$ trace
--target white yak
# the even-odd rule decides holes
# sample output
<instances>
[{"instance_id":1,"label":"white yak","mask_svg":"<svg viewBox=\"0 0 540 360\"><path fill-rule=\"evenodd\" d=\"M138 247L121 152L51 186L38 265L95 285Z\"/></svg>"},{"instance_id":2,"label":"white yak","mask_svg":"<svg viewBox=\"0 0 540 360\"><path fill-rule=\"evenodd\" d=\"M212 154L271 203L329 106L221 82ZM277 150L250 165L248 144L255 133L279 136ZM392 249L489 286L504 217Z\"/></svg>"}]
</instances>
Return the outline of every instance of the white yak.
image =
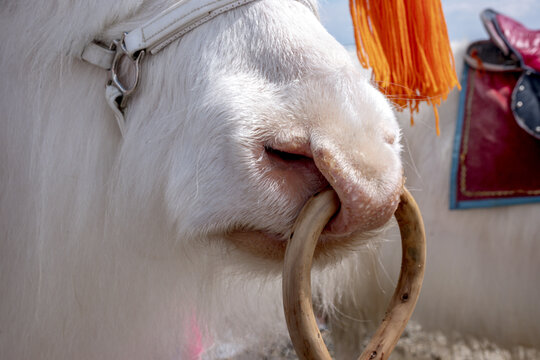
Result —
<instances>
[{"instance_id":1,"label":"white yak","mask_svg":"<svg viewBox=\"0 0 540 360\"><path fill-rule=\"evenodd\" d=\"M174 2L160 0L73 2L5 1L0 10L0 287L0 359L186 359L200 340L210 359L219 343L250 344L274 339L286 334L281 305L280 270L282 249L298 211L308 197L330 183L339 193L345 209L323 239L328 245L314 277L314 294L339 338L351 318L355 328L373 325L386 300L380 289L392 287L380 273L375 249L381 237L377 229L390 218L401 183L400 136L390 105L361 74L340 45L328 35L310 9L295 0L262 0L218 16L143 61L141 83L128 104L126 135L122 138L103 96L106 73L78 59L85 44L96 38L107 42L136 27ZM449 212L446 204L450 152L457 101L454 94L441 112L442 138L435 138L431 118L406 129L405 164L408 184L423 209L428 235L428 269L415 318L430 329L458 330L492 338L507 344L540 345L539 287L534 280L540 269L538 205ZM335 344L345 359L353 345Z\"/></svg>"},{"instance_id":2,"label":"white yak","mask_svg":"<svg viewBox=\"0 0 540 360\"><path fill-rule=\"evenodd\" d=\"M373 237L387 223L397 205L402 180L400 133L390 104L355 67L344 48L328 34L309 7L295 0L260 0L225 13L191 31L154 56L147 56L142 63L140 84L126 107L126 136L122 137L103 96L107 73L79 59L84 46L95 38L106 44L156 15L175 1L156 0L44 1L4 1L0 9L0 300L0 359L187 359L200 344L211 358L212 347L228 341L244 345L286 334L281 305L280 260L295 217L308 197L330 184L338 192L343 206L321 239L325 250L321 253L315 291L321 307L331 308L333 301L358 282L358 296L365 285L374 281ZM362 309L367 313L385 304L373 302ZM367 253L364 265L353 259Z\"/></svg>"}]
</instances>

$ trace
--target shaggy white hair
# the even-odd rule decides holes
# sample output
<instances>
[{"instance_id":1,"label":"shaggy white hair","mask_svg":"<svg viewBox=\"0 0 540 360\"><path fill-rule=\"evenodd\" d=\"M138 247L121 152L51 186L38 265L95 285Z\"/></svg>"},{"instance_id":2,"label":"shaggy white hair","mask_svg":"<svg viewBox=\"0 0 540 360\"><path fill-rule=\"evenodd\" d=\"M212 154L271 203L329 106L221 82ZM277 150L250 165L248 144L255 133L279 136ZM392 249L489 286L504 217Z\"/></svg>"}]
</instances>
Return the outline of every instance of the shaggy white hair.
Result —
<instances>
[{"instance_id":1,"label":"shaggy white hair","mask_svg":"<svg viewBox=\"0 0 540 360\"><path fill-rule=\"evenodd\" d=\"M284 181L272 181L258 165L262 144L293 142L309 134L314 149L328 147L334 161L349 164L342 171L367 184L372 200L388 192L392 197L401 183L399 131L389 104L357 70L345 51L323 28L314 15L301 3L291 0L263 0L224 14L192 31L155 56L147 57L142 66L142 80L127 109L127 131L123 140L103 97L106 73L78 59L84 45L96 38L106 43L165 9L172 1L133 0L80 2L19 0L5 3L0 10L1 87L0 170L0 359L181 359L194 339L190 323L194 318L202 333L205 347L232 340L237 344L268 340L286 334L282 312L279 261L250 254L226 239L231 230L256 229L286 236L303 202L321 185L319 181L301 183L293 189ZM344 290L355 288L355 300L369 294L369 303L362 306L361 320L385 306L379 299L374 241L366 242L372 232L320 257L314 280L314 292L322 311L331 312ZM373 215L388 218L395 203L393 199L386 212L372 209Z\"/></svg>"}]
</instances>

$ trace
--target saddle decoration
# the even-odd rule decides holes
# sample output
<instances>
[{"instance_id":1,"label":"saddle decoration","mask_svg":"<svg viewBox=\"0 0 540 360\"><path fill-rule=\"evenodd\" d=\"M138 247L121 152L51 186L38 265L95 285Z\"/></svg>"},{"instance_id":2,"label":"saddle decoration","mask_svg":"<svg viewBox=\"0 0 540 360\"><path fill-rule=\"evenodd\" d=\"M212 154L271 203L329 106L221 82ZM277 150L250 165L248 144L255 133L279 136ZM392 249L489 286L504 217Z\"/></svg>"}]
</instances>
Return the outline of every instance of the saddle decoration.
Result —
<instances>
[{"instance_id":1,"label":"saddle decoration","mask_svg":"<svg viewBox=\"0 0 540 360\"><path fill-rule=\"evenodd\" d=\"M540 146L540 31L530 30L514 20L493 10L489 9L482 12L481 19L491 39L472 42L466 50L462 82L465 88L461 93L452 160L450 202L450 209L461 209L530 203L540 201Z\"/></svg>"},{"instance_id":2,"label":"saddle decoration","mask_svg":"<svg viewBox=\"0 0 540 360\"><path fill-rule=\"evenodd\" d=\"M490 71L516 71L522 73L512 91L511 102L512 113L519 126L533 137L540 139L540 30L534 31L528 29L514 20L493 10L489 9L480 14L482 21L490 37L490 41L481 41L473 43L469 46L465 59L468 65L476 69Z\"/></svg>"}]
</instances>

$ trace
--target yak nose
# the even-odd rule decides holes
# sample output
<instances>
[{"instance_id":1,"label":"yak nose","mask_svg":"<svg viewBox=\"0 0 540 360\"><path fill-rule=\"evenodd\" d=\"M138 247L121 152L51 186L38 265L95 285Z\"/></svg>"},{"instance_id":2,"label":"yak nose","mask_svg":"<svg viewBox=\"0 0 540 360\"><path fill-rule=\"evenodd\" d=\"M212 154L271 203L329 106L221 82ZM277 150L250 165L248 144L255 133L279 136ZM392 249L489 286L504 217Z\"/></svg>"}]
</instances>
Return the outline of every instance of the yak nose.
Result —
<instances>
[{"instance_id":1,"label":"yak nose","mask_svg":"<svg viewBox=\"0 0 540 360\"><path fill-rule=\"evenodd\" d=\"M327 226L324 232L335 235L347 235L352 233L373 230L383 225L390 219L398 205L403 182L402 172L399 157L388 145L394 143L394 137L384 137L379 141L363 141L363 146L350 146L340 138L332 139L312 135L309 140L299 142L295 141L276 144L266 147L266 152L283 167L287 168L290 176L298 177L303 175L303 182L299 186L309 186L315 182L317 186L311 188L312 193L321 190L329 185L335 190L339 197L341 203L340 210Z\"/></svg>"},{"instance_id":2,"label":"yak nose","mask_svg":"<svg viewBox=\"0 0 540 360\"><path fill-rule=\"evenodd\" d=\"M367 153L353 150L348 152L331 143L326 146L316 146L313 150L313 158L316 166L339 196L341 204L338 214L331 220L326 229L328 233L338 235L346 235L356 232L362 232L372 230L380 227L388 221L396 210L403 184L403 178L399 161L389 154L383 155L377 152Z\"/></svg>"}]
</instances>

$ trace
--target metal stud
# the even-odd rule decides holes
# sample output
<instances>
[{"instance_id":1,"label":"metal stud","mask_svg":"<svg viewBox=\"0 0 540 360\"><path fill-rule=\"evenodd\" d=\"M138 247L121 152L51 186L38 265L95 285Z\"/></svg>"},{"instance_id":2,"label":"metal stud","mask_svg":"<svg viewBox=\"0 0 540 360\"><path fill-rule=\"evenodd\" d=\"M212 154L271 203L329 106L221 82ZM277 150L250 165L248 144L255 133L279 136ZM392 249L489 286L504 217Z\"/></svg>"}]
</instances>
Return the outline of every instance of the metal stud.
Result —
<instances>
[{"instance_id":1,"label":"metal stud","mask_svg":"<svg viewBox=\"0 0 540 360\"><path fill-rule=\"evenodd\" d=\"M519 91L524 91L525 90L525 86L524 85L520 85L519 87Z\"/></svg>"},{"instance_id":2,"label":"metal stud","mask_svg":"<svg viewBox=\"0 0 540 360\"><path fill-rule=\"evenodd\" d=\"M536 126L535 131L540 134L540 126Z\"/></svg>"},{"instance_id":3,"label":"metal stud","mask_svg":"<svg viewBox=\"0 0 540 360\"><path fill-rule=\"evenodd\" d=\"M516 105L519 109L520 108L523 106L523 102L522 101L518 101Z\"/></svg>"}]
</instances>

